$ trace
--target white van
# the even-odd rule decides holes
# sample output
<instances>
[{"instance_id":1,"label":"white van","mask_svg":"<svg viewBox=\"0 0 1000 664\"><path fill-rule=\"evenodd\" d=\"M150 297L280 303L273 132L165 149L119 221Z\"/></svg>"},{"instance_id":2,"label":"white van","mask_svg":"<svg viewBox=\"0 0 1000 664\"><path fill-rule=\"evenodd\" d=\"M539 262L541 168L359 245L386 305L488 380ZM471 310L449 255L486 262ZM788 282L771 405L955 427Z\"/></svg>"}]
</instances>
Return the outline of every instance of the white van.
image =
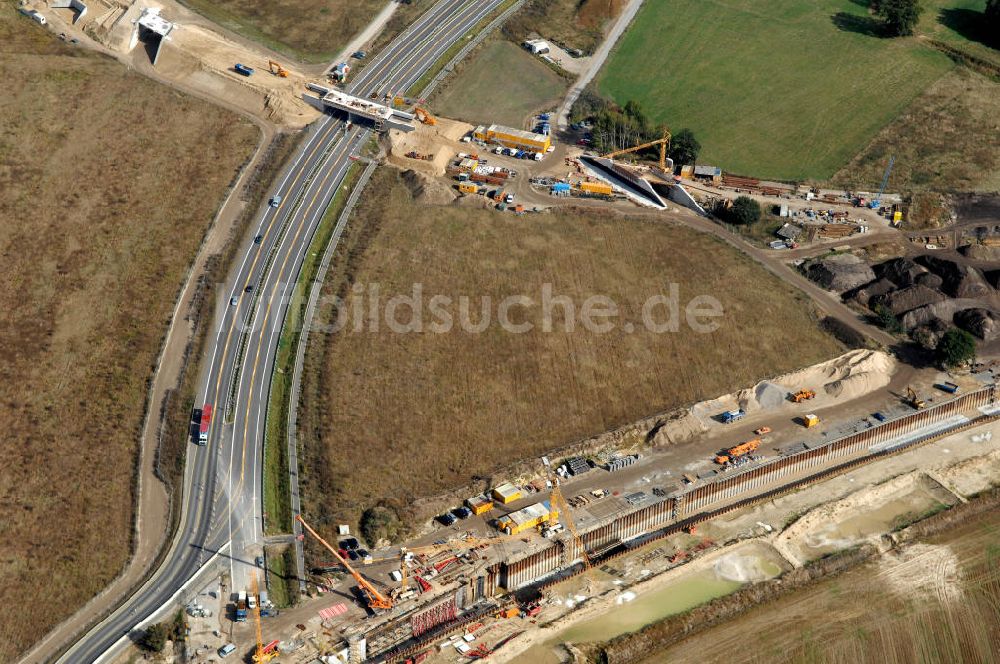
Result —
<instances>
[{"instance_id":1,"label":"white van","mask_svg":"<svg viewBox=\"0 0 1000 664\"><path fill-rule=\"evenodd\" d=\"M226 658L236 650L236 645L229 643L219 648L217 652L220 658Z\"/></svg>"}]
</instances>

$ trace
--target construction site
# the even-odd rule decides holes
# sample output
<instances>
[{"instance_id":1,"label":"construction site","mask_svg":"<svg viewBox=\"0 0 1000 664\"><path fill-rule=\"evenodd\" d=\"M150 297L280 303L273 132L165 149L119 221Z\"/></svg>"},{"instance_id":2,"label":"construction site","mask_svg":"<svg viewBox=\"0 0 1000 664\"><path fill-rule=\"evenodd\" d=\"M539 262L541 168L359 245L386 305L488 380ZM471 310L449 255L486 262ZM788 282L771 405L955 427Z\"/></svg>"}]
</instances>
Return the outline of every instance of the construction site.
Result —
<instances>
[{"instance_id":1,"label":"construction site","mask_svg":"<svg viewBox=\"0 0 1000 664\"><path fill-rule=\"evenodd\" d=\"M436 517L424 535L402 546L368 551L341 525L339 542L330 543L299 516L310 557L302 589L311 596L296 609L259 612L267 597L224 602L222 611L238 622L232 638L242 644L251 633L238 626L254 610L258 649L255 660L346 662L469 661L491 657L503 662L526 650L536 656L553 635L604 611L624 610L641 590L706 567L707 561L740 559L748 538L763 537L771 553L754 550L771 576L818 554L781 545L782 518L791 508L783 496L794 495L799 505L821 505L832 499L823 487L851 473L885 473L866 467L888 464L922 469L948 492L970 495L991 482L989 457L997 455L988 432L956 442L967 431L992 429L1000 407L990 374L958 376L918 375L879 352L854 351L839 359L691 407L685 416L659 428L656 435L675 443L637 453L622 445L630 436L540 459L534 475L514 477ZM926 460L941 453L925 450L946 439L953 456L928 467ZM873 490L874 505L902 494L885 490ZM852 415L862 402L880 411L860 419ZM719 448L720 440L738 441Z\"/></svg>"}]
</instances>

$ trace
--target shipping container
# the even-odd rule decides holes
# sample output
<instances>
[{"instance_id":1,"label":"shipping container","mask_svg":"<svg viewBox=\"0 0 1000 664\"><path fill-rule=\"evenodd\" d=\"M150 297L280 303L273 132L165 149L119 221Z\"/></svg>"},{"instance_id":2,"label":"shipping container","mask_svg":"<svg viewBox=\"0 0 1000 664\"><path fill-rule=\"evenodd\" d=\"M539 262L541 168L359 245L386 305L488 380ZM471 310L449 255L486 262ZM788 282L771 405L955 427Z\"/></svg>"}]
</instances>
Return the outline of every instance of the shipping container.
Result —
<instances>
[{"instance_id":1,"label":"shipping container","mask_svg":"<svg viewBox=\"0 0 1000 664\"><path fill-rule=\"evenodd\" d=\"M494 499L501 504L508 504L514 502L522 497L522 494L520 489L509 483L503 483L493 489L492 494Z\"/></svg>"},{"instance_id":2,"label":"shipping container","mask_svg":"<svg viewBox=\"0 0 1000 664\"><path fill-rule=\"evenodd\" d=\"M481 515L486 513L493 509L494 505L493 501L484 495L480 495L467 499L465 502L466 506L471 510L474 515Z\"/></svg>"},{"instance_id":3,"label":"shipping container","mask_svg":"<svg viewBox=\"0 0 1000 664\"><path fill-rule=\"evenodd\" d=\"M610 184L603 182L582 182L580 185L580 189L585 192L606 195L612 195L612 188Z\"/></svg>"},{"instance_id":4,"label":"shipping container","mask_svg":"<svg viewBox=\"0 0 1000 664\"><path fill-rule=\"evenodd\" d=\"M475 194L478 190L478 186L474 183L470 182L461 182L458 187L460 192L465 193Z\"/></svg>"}]
</instances>

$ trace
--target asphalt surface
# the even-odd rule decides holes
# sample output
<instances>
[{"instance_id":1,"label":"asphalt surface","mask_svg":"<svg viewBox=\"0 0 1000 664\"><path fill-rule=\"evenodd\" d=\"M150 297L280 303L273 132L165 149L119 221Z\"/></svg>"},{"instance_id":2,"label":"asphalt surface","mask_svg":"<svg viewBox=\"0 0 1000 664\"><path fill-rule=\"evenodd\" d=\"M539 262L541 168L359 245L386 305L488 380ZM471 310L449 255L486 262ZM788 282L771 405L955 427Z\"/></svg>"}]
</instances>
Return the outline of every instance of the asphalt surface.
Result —
<instances>
[{"instance_id":1,"label":"asphalt surface","mask_svg":"<svg viewBox=\"0 0 1000 664\"><path fill-rule=\"evenodd\" d=\"M134 596L72 646L59 661L76 663L95 662L117 653L128 644L125 637L172 601L179 590L217 553L229 559L232 591L245 590L263 545L261 503L265 422L272 371L280 330L292 299L294 286L314 233L356 156L372 134L367 128L328 114L313 124L271 195L281 196L280 207L265 206L245 242L218 301L200 391L200 402L213 405L214 412L207 446L190 445L185 472L185 488L179 532L161 566ZM403 93L416 82L452 45L501 4L503 0L440 0L360 71L349 90L359 96Z\"/></svg>"}]
</instances>

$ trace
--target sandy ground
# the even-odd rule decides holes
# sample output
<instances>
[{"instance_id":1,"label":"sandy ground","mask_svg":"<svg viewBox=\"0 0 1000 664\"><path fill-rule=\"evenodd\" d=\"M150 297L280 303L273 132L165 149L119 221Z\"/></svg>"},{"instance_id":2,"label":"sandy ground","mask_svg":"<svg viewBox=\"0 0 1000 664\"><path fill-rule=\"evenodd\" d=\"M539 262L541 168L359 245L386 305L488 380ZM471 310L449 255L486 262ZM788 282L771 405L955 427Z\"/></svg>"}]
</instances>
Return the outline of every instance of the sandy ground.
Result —
<instances>
[{"instance_id":1,"label":"sandy ground","mask_svg":"<svg viewBox=\"0 0 1000 664\"><path fill-rule=\"evenodd\" d=\"M467 123L438 117L436 125L427 125L414 121L415 131L407 133L392 129L388 134L388 163L405 170L410 169L429 176L444 177L446 168L451 160L460 152L477 152L477 146L461 142L461 138L475 128ZM406 157L407 152L414 152L433 157L429 160L423 160Z\"/></svg>"},{"instance_id":2,"label":"sandy ground","mask_svg":"<svg viewBox=\"0 0 1000 664\"><path fill-rule=\"evenodd\" d=\"M74 24L68 11L48 9L40 0L33 1L49 20L51 30L78 39L83 44L106 53L160 81L210 99L215 102L286 128L298 129L319 117L319 112L301 99L308 81L327 85L324 75L299 69L292 63L262 47L223 30L171 0L136 0L129 2L114 0L95 0L82 20ZM154 68L152 64L152 50L143 40L130 49L133 24L147 7L160 8L162 17L176 25L160 46L161 54ZM286 78L269 73L269 60L276 60L289 73ZM256 73L249 77L238 75L233 68L238 62L254 68Z\"/></svg>"}]
</instances>

